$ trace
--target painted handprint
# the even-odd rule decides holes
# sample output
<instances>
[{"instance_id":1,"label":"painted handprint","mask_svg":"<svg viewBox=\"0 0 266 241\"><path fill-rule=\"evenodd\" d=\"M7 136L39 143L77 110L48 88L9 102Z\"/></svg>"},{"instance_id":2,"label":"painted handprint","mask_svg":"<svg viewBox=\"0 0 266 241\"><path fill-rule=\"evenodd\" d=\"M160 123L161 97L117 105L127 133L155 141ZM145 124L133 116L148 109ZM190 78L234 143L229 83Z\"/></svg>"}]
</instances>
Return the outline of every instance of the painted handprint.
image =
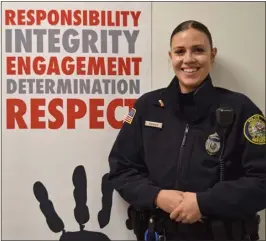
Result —
<instances>
[{"instance_id":1,"label":"painted handprint","mask_svg":"<svg viewBox=\"0 0 266 241\"><path fill-rule=\"evenodd\" d=\"M60 239L60 241L68 241L72 240L87 241L93 240L94 241L110 241L109 237L102 233L98 232L88 231L84 230L86 224L90 218L89 209L86 204L87 200L87 185L86 174L85 170L83 166L77 166L74 171L72 180L74 187L73 195L75 200L76 205L74 209L74 215L76 220L80 227L80 230L75 232L69 232L65 231L64 223L58 215L55 210L52 202L49 198L48 193L44 185L39 181L34 184L33 189L35 197L39 201L41 210L46 219L47 224L51 231L56 232L54 233L62 232ZM108 180L108 174L105 174L102 178L102 210L99 211L98 216L98 221L101 228L105 227L109 223L110 219L111 210L112 204L112 198L113 190L112 186Z\"/></svg>"}]
</instances>

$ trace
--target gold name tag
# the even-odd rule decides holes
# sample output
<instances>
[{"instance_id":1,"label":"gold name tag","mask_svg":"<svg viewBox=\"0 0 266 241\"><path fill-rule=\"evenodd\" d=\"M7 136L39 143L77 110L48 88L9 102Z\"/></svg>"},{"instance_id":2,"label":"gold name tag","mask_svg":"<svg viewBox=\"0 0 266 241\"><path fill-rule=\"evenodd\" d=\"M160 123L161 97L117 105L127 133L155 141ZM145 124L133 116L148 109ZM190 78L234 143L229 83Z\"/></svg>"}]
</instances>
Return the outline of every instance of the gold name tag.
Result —
<instances>
[{"instance_id":1,"label":"gold name tag","mask_svg":"<svg viewBox=\"0 0 266 241\"><path fill-rule=\"evenodd\" d=\"M162 128L163 124L163 123L149 121L145 121L145 126L153 127L158 128Z\"/></svg>"}]
</instances>

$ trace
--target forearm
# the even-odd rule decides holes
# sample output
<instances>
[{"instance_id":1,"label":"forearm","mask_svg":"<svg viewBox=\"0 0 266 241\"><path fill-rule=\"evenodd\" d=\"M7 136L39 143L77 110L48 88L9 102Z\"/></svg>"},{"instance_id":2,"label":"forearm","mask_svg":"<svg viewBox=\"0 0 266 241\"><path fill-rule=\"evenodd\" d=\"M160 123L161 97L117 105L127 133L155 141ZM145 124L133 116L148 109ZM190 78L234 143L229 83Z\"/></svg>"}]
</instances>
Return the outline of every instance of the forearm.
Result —
<instances>
[{"instance_id":1,"label":"forearm","mask_svg":"<svg viewBox=\"0 0 266 241\"><path fill-rule=\"evenodd\" d=\"M129 168L119 172L120 173L110 172L109 178L117 192L119 193L121 197L135 208L139 210L152 210L155 206L155 200L157 195L161 189L153 184L148 178L147 176L131 168Z\"/></svg>"},{"instance_id":2,"label":"forearm","mask_svg":"<svg viewBox=\"0 0 266 241\"><path fill-rule=\"evenodd\" d=\"M210 216L214 215L226 218L243 217L250 214L253 214L265 208L266 204L265 179L261 179L253 177L244 177L234 181L226 181L218 183L212 188L204 192L197 193L197 199L198 203L201 213L205 216Z\"/></svg>"}]
</instances>

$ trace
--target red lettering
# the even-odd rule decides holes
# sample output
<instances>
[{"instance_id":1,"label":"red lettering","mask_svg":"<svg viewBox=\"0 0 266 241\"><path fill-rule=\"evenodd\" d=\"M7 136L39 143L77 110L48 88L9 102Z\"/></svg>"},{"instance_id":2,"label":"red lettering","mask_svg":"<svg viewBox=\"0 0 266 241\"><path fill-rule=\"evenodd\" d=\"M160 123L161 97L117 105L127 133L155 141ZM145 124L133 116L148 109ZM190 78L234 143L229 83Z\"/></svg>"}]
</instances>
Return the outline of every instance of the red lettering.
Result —
<instances>
[{"instance_id":1,"label":"red lettering","mask_svg":"<svg viewBox=\"0 0 266 241\"><path fill-rule=\"evenodd\" d=\"M49 113L55 118L55 121L48 120L48 127L51 129L58 129L62 126L64 122L64 118L63 113L59 110L57 108L58 106L62 108L63 108L63 100L61 99L52 99L48 106Z\"/></svg>"},{"instance_id":2,"label":"red lettering","mask_svg":"<svg viewBox=\"0 0 266 241\"><path fill-rule=\"evenodd\" d=\"M109 104L107 108L107 118L109 125L115 129L119 129L121 128L123 124L123 120L119 121L116 120L115 115L115 111L118 106L123 107L123 99L113 99Z\"/></svg>"},{"instance_id":3,"label":"red lettering","mask_svg":"<svg viewBox=\"0 0 266 241\"><path fill-rule=\"evenodd\" d=\"M60 71L57 59L57 57L54 57L54 56L50 58L49 67L48 65L47 74L49 75L53 74L60 75Z\"/></svg>"},{"instance_id":4,"label":"red lettering","mask_svg":"<svg viewBox=\"0 0 266 241\"><path fill-rule=\"evenodd\" d=\"M62 72L66 75L72 75L74 73L75 67L73 64L68 64L69 61L70 63L73 62L73 58L69 57L64 57L62 60Z\"/></svg>"},{"instance_id":5,"label":"red lettering","mask_svg":"<svg viewBox=\"0 0 266 241\"><path fill-rule=\"evenodd\" d=\"M25 25L25 10L17 10L17 25Z\"/></svg>"},{"instance_id":6,"label":"red lettering","mask_svg":"<svg viewBox=\"0 0 266 241\"><path fill-rule=\"evenodd\" d=\"M76 119L80 119L84 117L86 113L86 105L83 100L77 99L68 99L67 102L67 129L75 129L75 125ZM76 107L78 108L76 112Z\"/></svg>"},{"instance_id":7,"label":"red lettering","mask_svg":"<svg viewBox=\"0 0 266 241\"><path fill-rule=\"evenodd\" d=\"M109 58L108 59L108 75L116 75L116 69L115 71L116 63L115 65L116 59L115 57L111 57Z\"/></svg>"},{"instance_id":8,"label":"red lettering","mask_svg":"<svg viewBox=\"0 0 266 241\"><path fill-rule=\"evenodd\" d=\"M142 60L142 58L132 58L132 62L134 63L134 75L139 75L139 71L140 73L139 69L140 63Z\"/></svg>"},{"instance_id":9,"label":"red lettering","mask_svg":"<svg viewBox=\"0 0 266 241\"><path fill-rule=\"evenodd\" d=\"M7 129L15 129L15 123L16 121L19 128L20 129L27 129L27 126L25 121L23 117L25 114L27 109L24 101L19 99L7 99L6 104L6 114L7 118L6 121ZM16 112L16 108L17 106L17 110Z\"/></svg>"},{"instance_id":10,"label":"red lettering","mask_svg":"<svg viewBox=\"0 0 266 241\"><path fill-rule=\"evenodd\" d=\"M105 75L106 73L104 59L104 57L100 57L96 59L95 57L89 57L88 68L88 73L86 74L91 75Z\"/></svg>"},{"instance_id":11,"label":"red lettering","mask_svg":"<svg viewBox=\"0 0 266 241\"><path fill-rule=\"evenodd\" d=\"M118 75L130 75L131 71L130 58L118 58Z\"/></svg>"},{"instance_id":12,"label":"red lettering","mask_svg":"<svg viewBox=\"0 0 266 241\"><path fill-rule=\"evenodd\" d=\"M15 11L8 9L10 10L5 10L5 25L16 25L15 19L14 21L16 15Z\"/></svg>"},{"instance_id":13,"label":"red lettering","mask_svg":"<svg viewBox=\"0 0 266 241\"><path fill-rule=\"evenodd\" d=\"M19 75L23 75L24 73L27 74L31 74L31 57L27 56L27 58L26 56L24 61L23 57L17 57L17 71Z\"/></svg>"},{"instance_id":14,"label":"red lettering","mask_svg":"<svg viewBox=\"0 0 266 241\"><path fill-rule=\"evenodd\" d=\"M59 21L59 15L57 10L50 10L48 14L48 23L51 25L57 25Z\"/></svg>"},{"instance_id":15,"label":"red lettering","mask_svg":"<svg viewBox=\"0 0 266 241\"><path fill-rule=\"evenodd\" d=\"M30 99L30 103L28 109L25 100L15 99L7 99L6 105L7 113L6 121L7 129L15 129L16 125L17 125L19 129L28 129L28 126L32 129L60 129L64 124L65 119L67 129L75 129L77 120L82 118L87 114L90 129L104 129L105 123L104 118L106 113L106 120L111 127L115 129L120 129L124 121L117 119L115 115L117 108L126 107L130 110L134 106L136 99L112 99L104 109L105 99L89 99L88 104L80 99L66 99L66 104L64 107L64 100L59 98L53 99L50 102L44 98L40 99L34 98L36 99ZM29 116L28 125L24 116L28 111ZM65 106L66 112L66 116L64 116L63 110ZM47 114L45 108L47 104Z\"/></svg>"},{"instance_id":16,"label":"red lettering","mask_svg":"<svg viewBox=\"0 0 266 241\"><path fill-rule=\"evenodd\" d=\"M73 19L74 17L73 23L76 27L77 26L81 24L82 23L81 14L81 10L75 10L73 13ZM84 16L84 20L87 19L87 15L85 13ZM70 23L69 25L71 25Z\"/></svg>"},{"instance_id":17,"label":"red lettering","mask_svg":"<svg viewBox=\"0 0 266 241\"><path fill-rule=\"evenodd\" d=\"M46 19L46 14L45 10L36 10L36 25L40 25L41 23L41 21Z\"/></svg>"},{"instance_id":18,"label":"red lettering","mask_svg":"<svg viewBox=\"0 0 266 241\"><path fill-rule=\"evenodd\" d=\"M103 129L104 127L104 122L102 121L98 121L99 116L100 117L103 117L103 110L98 110L99 105L100 106L104 106L104 99L91 99L90 102L90 112L89 116L90 120L90 128L93 129Z\"/></svg>"},{"instance_id":19,"label":"red lettering","mask_svg":"<svg viewBox=\"0 0 266 241\"><path fill-rule=\"evenodd\" d=\"M89 17L90 24L91 26L95 26L99 25L100 21L99 20L99 12L97 11L90 11L90 19Z\"/></svg>"},{"instance_id":20,"label":"red lettering","mask_svg":"<svg viewBox=\"0 0 266 241\"><path fill-rule=\"evenodd\" d=\"M28 10L27 13L27 19L28 17L27 25L33 25L35 21L34 14L34 10Z\"/></svg>"},{"instance_id":21,"label":"red lettering","mask_svg":"<svg viewBox=\"0 0 266 241\"><path fill-rule=\"evenodd\" d=\"M33 70L36 74L41 75L45 73L46 66L45 62L44 64L39 64L46 61L45 60L43 57L39 56L38 56L34 58L33 61Z\"/></svg>"},{"instance_id":22,"label":"red lettering","mask_svg":"<svg viewBox=\"0 0 266 241\"><path fill-rule=\"evenodd\" d=\"M133 20L133 24L134 26L138 26L138 20L141 13L141 11L137 11L136 13L133 11L131 11L131 13Z\"/></svg>"},{"instance_id":23,"label":"red lettering","mask_svg":"<svg viewBox=\"0 0 266 241\"><path fill-rule=\"evenodd\" d=\"M85 57L77 57L76 62L77 60L77 66L76 71L77 69L77 75L86 75L86 72L84 68L85 68L85 64L83 62L85 61Z\"/></svg>"},{"instance_id":24,"label":"red lettering","mask_svg":"<svg viewBox=\"0 0 266 241\"><path fill-rule=\"evenodd\" d=\"M16 75L16 64L15 66L16 57L12 56L7 56L6 59L6 74L9 75Z\"/></svg>"},{"instance_id":25,"label":"red lettering","mask_svg":"<svg viewBox=\"0 0 266 241\"><path fill-rule=\"evenodd\" d=\"M121 11L121 15L123 16L123 21L122 19L123 23L123 26L127 26L128 24L127 19L127 15L131 14L128 12L130 11Z\"/></svg>"},{"instance_id":26,"label":"red lettering","mask_svg":"<svg viewBox=\"0 0 266 241\"><path fill-rule=\"evenodd\" d=\"M41 117L45 117L45 110L40 110L39 107L44 106L45 106L45 99L31 99L31 123L31 129L45 129L45 121L40 121L39 118Z\"/></svg>"}]
</instances>

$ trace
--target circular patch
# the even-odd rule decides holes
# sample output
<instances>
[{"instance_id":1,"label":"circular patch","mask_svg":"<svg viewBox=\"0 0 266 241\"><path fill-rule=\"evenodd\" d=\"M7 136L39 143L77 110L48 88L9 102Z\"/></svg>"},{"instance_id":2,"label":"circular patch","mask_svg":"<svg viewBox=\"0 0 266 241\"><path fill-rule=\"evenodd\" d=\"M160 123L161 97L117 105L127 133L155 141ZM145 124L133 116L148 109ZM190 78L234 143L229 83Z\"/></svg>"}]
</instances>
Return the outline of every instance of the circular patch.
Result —
<instances>
[{"instance_id":1,"label":"circular patch","mask_svg":"<svg viewBox=\"0 0 266 241\"><path fill-rule=\"evenodd\" d=\"M205 144L205 147L208 153L208 154L213 155L215 155L220 149L221 144L220 143L220 139L217 133L216 133L209 135L209 136Z\"/></svg>"},{"instance_id":2,"label":"circular patch","mask_svg":"<svg viewBox=\"0 0 266 241\"><path fill-rule=\"evenodd\" d=\"M265 119L262 115L258 114L256 114L252 116L245 122L244 127L244 134L245 136L251 143L259 145L263 145L266 144L265 139L266 136Z\"/></svg>"}]
</instances>

